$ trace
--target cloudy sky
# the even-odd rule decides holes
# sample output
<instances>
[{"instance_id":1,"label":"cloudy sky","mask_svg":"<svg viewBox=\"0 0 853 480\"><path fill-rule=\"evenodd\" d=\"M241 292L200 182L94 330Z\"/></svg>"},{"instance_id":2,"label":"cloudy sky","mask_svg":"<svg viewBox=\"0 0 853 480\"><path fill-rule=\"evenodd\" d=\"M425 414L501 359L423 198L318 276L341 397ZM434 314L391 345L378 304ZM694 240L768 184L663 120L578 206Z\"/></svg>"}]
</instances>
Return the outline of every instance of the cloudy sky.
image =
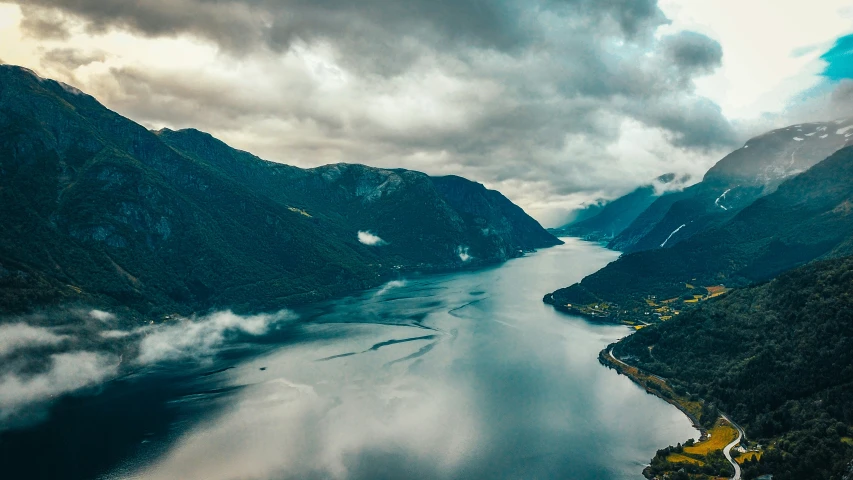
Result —
<instances>
[{"instance_id":1,"label":"cloudy sky","mask_svg":"<svg viewBox=\"0 0 853 480\"><path fill-rule=\"evenodd\" d=\"M548 226L559 222L566 211L599 198L613 198L665 172L688 173L698 179L710 165L752 135L783 124L853 115L853 28L853 6L846 0L509 0L207 0L28 0L0 4L0 59L64 81L98 97L107 106L151 128L198 128L267 159L306 167L343 161L417 169L432 174L459 174L500 190Z\"/></svg>"}]
</instances>

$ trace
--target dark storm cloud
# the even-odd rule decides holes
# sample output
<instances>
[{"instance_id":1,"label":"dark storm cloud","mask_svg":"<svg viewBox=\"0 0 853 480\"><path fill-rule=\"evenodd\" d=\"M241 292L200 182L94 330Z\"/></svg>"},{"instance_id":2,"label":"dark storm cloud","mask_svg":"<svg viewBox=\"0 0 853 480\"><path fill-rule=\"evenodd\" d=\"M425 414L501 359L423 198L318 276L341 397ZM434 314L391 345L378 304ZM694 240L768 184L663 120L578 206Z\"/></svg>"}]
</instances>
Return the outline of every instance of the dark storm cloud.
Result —
<instances>
[{"instance_id":1,"label":"dark storm cloud","mask_svg":"<svg viewBox=\"0 0 853 480\"><path fill-rule=\"evenodd\" d=\"M62 40L66 39L70 36L67 26L67 21L59 11L48 8L42 8L30 5L21 5L23 19L21 25L22 30L33 37L41 39L55 39Z\"/></svg>"},{"instance_id":2,"label":"dark storm cloud","mask_svg":"<svg viewBox=\"0 0 853 480\"><path fill-rule=\"evenodd\" d=\"M686 104L677 102L656 104L645 108L643 112L637 112L637 117L643 117L647 123L657 124L672 133L672 142L677 146L703 148L723 147L734 144L739 140L728 121L723 117L720 107L711 101L699 99Z\"/></svg>"},{"instance_id":3,"label":"dark storm cloud","mask_svg":"<svg viewBox=\"0 0 853 480\"><path fill-rule=\"evenodd\" d=\"M677 67L690 71L708 73L721 66L723 53L720 44L707 36L694 32L687 31L666 37L662 43L667 56Z\"/></svg>"},{"instance_id":4,"label":"dark storm cloud","mask_svg":"<svg viewBox=\"0 0 853 480\"><path fill-rule=\"evenodd\" d=\"M85 52L71 48L58 48L47 51L42 57L41 62L44 64L50 64L59 65L70 70L96 62L104 61L105 57L104 53L100 52Z\"/></svg>"},{"instance_id":5,"label":"dark storm cloud","mask_svg":"<svg viewBox=\"0 0 853 480\"><path fill-rule=\"evenodd\" d=\"M738 143L732 128L717 106L695 94L694 78L709 73L721 63L721 46L706 36L688 32L658 37L658 28L669 23L654 0L410 0L402 2L325 0L141 0L132 2L92 0L30 0L24 14L63 20L91 33L121 30L149 37L195 37L218 47L218 60L230 68L204 72L153 65L122 65L78 85L125 114L149 126L194 127L207 130L265 158L306 165L343 161L466 175L500 188L522 204L535 196L540 203L576 192L618 194L672 169L673 156L688 157L693 153L728 148ZM611 148L625 136L626 125L654 157L625 153L630 144ZM44 60L69 65L84 59L51 51ZM614 174L627 168L642 178Z\"/></svg>"},{"instance_id":6,"label":"dark storm cloud","mask_svg":"<svg viewBox=\"0 0 853 480\"><path fill-rule=\"evenodd\" d=\"M30 0L27 4L50 8L85 20L92 31L103 31L113 27L129 29L146 35L155 36L189 33L208 38L228 48L240 48L265 44L275 49L288 48L296 38L308 41L318 38L345 38L357 44L357 35L371 33L363 41L390 39L431 34L454 43L467 43L482 47L509 50L537 39L536 28L526 22L538 13L551 11L596 22L607 18L631 37L662 23L666 20L654 0L546 0L526 2L471 0L410 0L403 2L389 2L385 0L364 0L357 2L342 0L229 0L212 2L204 0L141 0L132 2L93 0ZM388 36L376 38L376 30L384 30Z\"/></svg>"}]
</instances>

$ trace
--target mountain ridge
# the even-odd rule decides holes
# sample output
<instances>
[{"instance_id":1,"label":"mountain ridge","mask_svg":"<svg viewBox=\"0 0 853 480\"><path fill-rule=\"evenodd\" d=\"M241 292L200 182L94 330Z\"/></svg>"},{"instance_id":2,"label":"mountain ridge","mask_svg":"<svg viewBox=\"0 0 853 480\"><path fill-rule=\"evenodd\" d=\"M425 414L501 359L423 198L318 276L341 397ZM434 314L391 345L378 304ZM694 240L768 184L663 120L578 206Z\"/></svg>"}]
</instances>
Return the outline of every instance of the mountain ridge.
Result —
<instances>
[{"instance_id":1,"label":"mountain ridge","mask_svg":"<svg viewBox=\"0 0 853 480\"><path fill-rule=\"evenodd\" d=\"M675 174L670 173L659 176L654 182L641 186L630 192L611 201L603 203L599 212L589 218L575 221L561 227L549 230L554 234L579 237L589 241L603 242L612 240L629 226L647 209L659 198L678 191L678 184L673 189L671 183L685 184L690 177L676 178ZM659 191L663 188L669 189L666 191Z\"/></svg>"},{"instance_id":2,"label":"mountain ridge","mask_svg":"<svg viewBox=\"0 0 853 480\"><path fill-rule=\"evenodd\" d=\"M21 68L0 65L0 195L4 207L0 229L0 311L14 313L42 306L79 302L127 309L139 318L223 307L247 311L278 309L376 285L407 272L468 269L522 255L524 251L562 243L501 195L473 182L457 181L457 186L477 199L477 211L466 211L438 190L448 191L445 180L434 180L422 173L343 164L321 167L311 171L259 159L198 131L181 136L180 148L172 130L153 132L102 106L94 97ZM383 241L371 245L359 240L360 232L371 232Z\"/></svg>"},{"instance_id":3,"label":"mountain ridge","mask_svg":"<svg viewBox=\"0 0 853 480\"><path fill-rule=\"evenodd\" d=\"M608 244L608 248L628 253L671 246L709 228L722 224L739 211L760 197L773 193L783 181L808 169L838 150L853 143L853 118L795 125L770 131L749 140L740 148L725 156L706 173L701 182L673 195L660 198Z\"/></svg>"},{"instance_id":4,"label":"mountain ridge","mask_svg":"<svg viewBox=\"0 0 853 480\"><path fill-rule=\"evenodd\" d=\"M681 300L683 295L690 295L690 304L707 295L706 287L736 287L768 279L782 272L817 259L839 257L853 253L853 147L845 147L806 171L783 182L774 193L760 198L739 212L726 222L670 247L627 254L576 284L546 295L544 300L560 308L597 304L612 305L614 310L598 315L613 320L650 321L659 308L666 314L679 310L673 306L691 307ZM663 306L656 301L653 308L649 302L651 297L670 302Z\"/></svg>"}]
</instances>

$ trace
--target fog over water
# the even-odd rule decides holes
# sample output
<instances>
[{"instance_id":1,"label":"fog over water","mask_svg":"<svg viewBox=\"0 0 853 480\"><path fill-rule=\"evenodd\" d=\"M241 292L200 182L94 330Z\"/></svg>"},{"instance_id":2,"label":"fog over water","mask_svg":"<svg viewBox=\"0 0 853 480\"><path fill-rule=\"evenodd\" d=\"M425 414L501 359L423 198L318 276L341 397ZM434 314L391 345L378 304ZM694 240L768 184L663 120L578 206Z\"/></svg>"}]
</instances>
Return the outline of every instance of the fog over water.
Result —
<instances>
[{"instance_id":1,"label":"fog over water","mask_svg":"<svg viewBox=\"0 0 853 480\"><path fill-rule=\"evenodd\" d=\"M486 270L448 275L409 278L360 295L319 304L288 314L284 326L250 338L226 336L213 357L147 362L135 372L107 383L102 391L59 403L43 424L4 434L0 446L16 445L3 459L22 469L35 458L55 459L55 467L36 469L36 475L62 474L54 478L227 479L362 479L505 478L642 479L641 471L657 449L698 436L682 413L597 362L597 354L604 346L631 332L626 327L596 324L558 313L541 302L542 294L578 280L616 258L617 254L591 244L570 240L565 244ZM248 317L256 323L242 329L249 334L262 326L259 317ZM212 317L218 325L232 325L234 318ZM159 332L167 347L180 344Z\"/></svg>"}]
</instances>

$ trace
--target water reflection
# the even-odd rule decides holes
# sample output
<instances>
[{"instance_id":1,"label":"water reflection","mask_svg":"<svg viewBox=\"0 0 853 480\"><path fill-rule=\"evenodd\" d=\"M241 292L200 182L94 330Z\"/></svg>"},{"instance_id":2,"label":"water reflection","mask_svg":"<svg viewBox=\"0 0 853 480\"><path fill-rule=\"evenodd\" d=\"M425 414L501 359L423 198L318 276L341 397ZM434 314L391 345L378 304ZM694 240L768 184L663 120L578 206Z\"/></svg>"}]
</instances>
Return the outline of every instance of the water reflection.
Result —
<instances>
[{"instance_id":1,"label":"water reflection","mask_svg":"<svg viewBox=\"0 0 853 480\"><path fill-rule=\"evenodd\" d=\"M639 479L642 466L658 448L696 435L687 420L676 410L598 364L597 351L628 332L624 327L596 325L558 314L541 303L541 294L579 279L615 258L614 253L589 244L572 242L481 272L416 279L387 286L380 290L302 310L301 341L272 350L206 377L214 393L172 400L178 409L219 409L217 415L183 430L178 426L163 455L140 455L109 476L113 478L284 479L301 478L379 479L510 478ZM241 387L223 396L221 388Z\"/></svg>"}]
</instances>

